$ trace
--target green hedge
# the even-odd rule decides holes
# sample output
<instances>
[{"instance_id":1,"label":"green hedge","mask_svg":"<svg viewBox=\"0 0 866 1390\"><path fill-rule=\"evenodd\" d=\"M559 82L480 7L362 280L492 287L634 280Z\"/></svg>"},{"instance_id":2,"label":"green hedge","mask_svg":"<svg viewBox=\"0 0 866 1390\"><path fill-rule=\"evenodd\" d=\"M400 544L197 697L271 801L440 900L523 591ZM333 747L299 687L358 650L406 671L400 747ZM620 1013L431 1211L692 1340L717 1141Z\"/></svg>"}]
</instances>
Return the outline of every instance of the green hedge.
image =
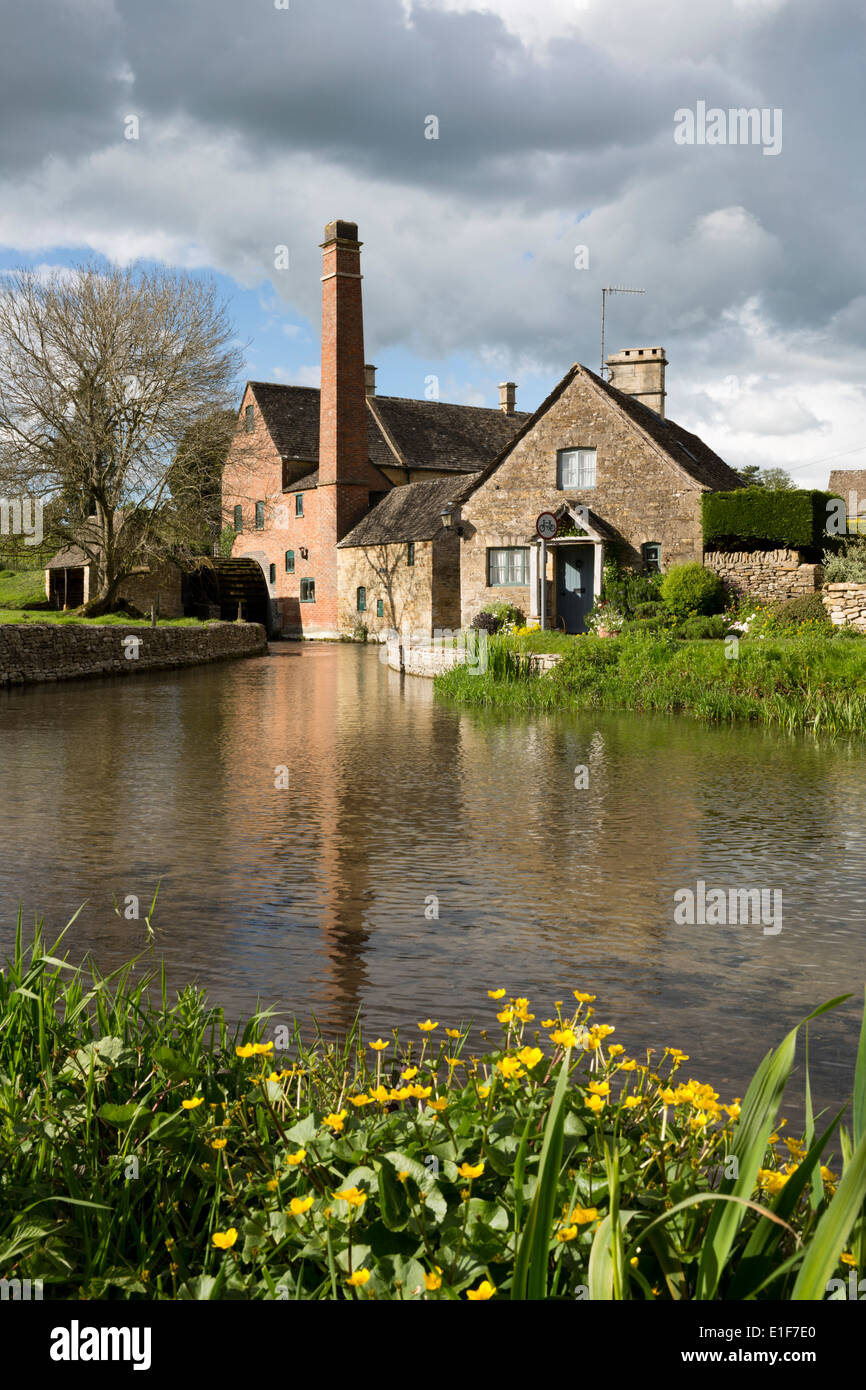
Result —
<instances>
[{"instance_id":1,"label":"green hedge","mask_svg":"<svg viewBox=\"0 0 866 1390\"><path fill-rule=\"evenodd\" d=\"M706 545L732 549L757 542L772 546L797 548L820 546L826 543L829 500L837 495L831 492L801 489L786 491L758 487L706 494L702 498L703 536Z\"/></svg>"}]
</instances>

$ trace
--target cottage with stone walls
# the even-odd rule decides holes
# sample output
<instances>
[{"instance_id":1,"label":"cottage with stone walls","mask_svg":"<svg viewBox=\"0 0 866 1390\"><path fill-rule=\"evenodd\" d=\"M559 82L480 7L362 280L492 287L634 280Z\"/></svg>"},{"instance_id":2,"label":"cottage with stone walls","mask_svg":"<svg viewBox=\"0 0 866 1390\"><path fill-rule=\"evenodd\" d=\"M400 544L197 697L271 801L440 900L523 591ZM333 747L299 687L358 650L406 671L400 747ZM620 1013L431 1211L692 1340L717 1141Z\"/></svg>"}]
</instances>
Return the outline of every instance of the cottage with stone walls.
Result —
<instances>
[{"instance_id":1,"label":"cottage with stone walls","mask_svg":"<svg viewBox=\"0 0 866 1390\"><path fill-rule=\"evenodd\" d=\"M664 417L664 349L629 349L607 359L612 381L605 381L583 365L575 364L510 443L471 486L455 518L462 528L461 567L461 622L467 626L478 611L498 599L513 604L537 622L543 607L547 624L571 632L584 632L587 615L599 595L603 563L609 556L634 569L652 571L703 558L701 496L705 492L742 487L742 479L698 437ZM544 543L535 531L536 519L544 511L557 517L557 537Z\"/></svg>"}]
</instances>

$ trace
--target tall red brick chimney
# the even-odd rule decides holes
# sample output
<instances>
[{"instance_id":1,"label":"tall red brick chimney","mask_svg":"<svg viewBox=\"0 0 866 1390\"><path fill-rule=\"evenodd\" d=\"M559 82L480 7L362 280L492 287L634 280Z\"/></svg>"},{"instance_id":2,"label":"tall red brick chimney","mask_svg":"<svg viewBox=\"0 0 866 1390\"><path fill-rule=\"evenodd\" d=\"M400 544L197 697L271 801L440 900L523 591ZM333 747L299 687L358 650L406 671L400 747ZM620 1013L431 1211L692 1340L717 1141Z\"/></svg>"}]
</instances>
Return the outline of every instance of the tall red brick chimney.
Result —
<instances>
[{"instance_id":1,"label":"tall red brick chimney","mask_svg":"<svg viewBox=\"0 0 866 1390\"><path fill-rule=\"evenodd\" d=\"M326 224L323 248L322 298L322 344L319 457L319 488L340 484L337 502L337 539L341 539L357 517L363 488L364 511L369 504L366 492L371 485L368 457L366 386L360 256L357 224L339 220Z\"/></svg>"}]
</instances>

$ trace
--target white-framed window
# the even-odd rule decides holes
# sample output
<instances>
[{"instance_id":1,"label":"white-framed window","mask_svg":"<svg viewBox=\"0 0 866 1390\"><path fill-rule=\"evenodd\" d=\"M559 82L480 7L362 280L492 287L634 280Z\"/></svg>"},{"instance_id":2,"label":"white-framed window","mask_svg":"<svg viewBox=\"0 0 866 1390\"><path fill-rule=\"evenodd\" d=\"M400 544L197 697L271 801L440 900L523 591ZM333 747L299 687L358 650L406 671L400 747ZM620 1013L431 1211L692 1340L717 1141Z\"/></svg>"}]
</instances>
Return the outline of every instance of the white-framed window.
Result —
<instances>
[{"instance_id":1,"label":"white-framed window","mask_svg":"<svg viewBox=\"0 0 866 1390\"><path fill-rule=\"evenodd\" d=\"M528 548L507 547L509 548L489 548L487 553L488 557L488 586L528 585L529 565L528 561L529 553Z\"/></svg>"},{"instance_id":2,"label":"white-framed window","mask_svg":"<svg viewBox=\"0 0 866 1390\"><path fill-rule=\"evenodd\" d=\"M597 452L595 448L559 449L557 457L557 487L562 490L581 490L596 486L596 462Z\"/></svg>"}]
</instances>

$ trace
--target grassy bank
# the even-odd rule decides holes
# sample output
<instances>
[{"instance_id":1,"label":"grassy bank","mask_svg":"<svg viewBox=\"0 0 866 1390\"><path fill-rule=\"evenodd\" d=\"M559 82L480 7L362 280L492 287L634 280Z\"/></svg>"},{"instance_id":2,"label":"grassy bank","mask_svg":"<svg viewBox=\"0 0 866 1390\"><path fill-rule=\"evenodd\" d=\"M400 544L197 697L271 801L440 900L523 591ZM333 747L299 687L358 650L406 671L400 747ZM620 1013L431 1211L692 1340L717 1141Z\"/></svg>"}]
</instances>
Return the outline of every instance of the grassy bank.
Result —
<instances>
[{"instance_id":1,"label":"grassy bank","mask_svg":"<svg viewBox=\"0 0 866 1390\"><path fill-rule=\"evenodd\" d=\"M0 569L0 609L25 609L33 605L38 605L46 601L44 569L22 570ZM0 611L0 620L2 620L2 611Z\"/></svg>"},{"instance_id":2,"label":"grassy bank","mask_svg":"<svg viewBox=\"0 0 866 1390\"><path fill-rule=\"evenodd\" d=\"M41 610L25 609L27 610L0 609L0 623L27 623L31 624L48 623L56 625L116 626L125 628L151 627L150 617L136 619L127 617L122 614L107 614L97 618L89 619L75 611ZM206 626L207 622L191 617L170 619L157 619L157 626L190 627Z\"/></svg>"},{"instance_id":3,"label":"grassy bank","mask_svg":"<svg viewBox=\"0 0 866 1390\"><path fill-rule=\"evenodd\" d=\"M779 1109L796 1054L797 1028L763 1062L741 1103L690 1077L683 1051L629 1058L594 1012L594 996L576 990L567 1003L535 1005L490 988L490 1024L501 1039L476 1056L456 1020L422 1019L409 1036L364 1041L357 1030L341 1045L312 1041L260 1014L232 1033L221 1012L193 990L155 1003L128 967L107 980L69 967L38 938L25 951L19 926L15 955L0 976L0 1276L44 1280L45 1298L448 1299L820 1299L866 1259L866 1033L851 1067L855 1099L849 1130L838 1128L844 1109L817 1133L808 1103L804 1135L783 1137Z\"/></svg>"},{"instance_id":4,"label":"grassy bank","mask_svg":"<svg viewBox=\"0 0 866 1390\"><path fill-rule=\"evenodd\" d=\"M458 667L436 678L437 693L458 702L521 709L587 708L682 713L710 721L749 720L790 730L811 730L833 736L866 736L866 640L861 638L809 637L740 640L737 656L729 656L725 641L683 641L665 634L604 639L586 636L550 643L550 650L564 650L562 662L546 676L530 676L522 649L526 639L491 638L488 669L483 675ZM539 650L541 639L535 636L530 649Z\"/></svg>"}]
</instances>

